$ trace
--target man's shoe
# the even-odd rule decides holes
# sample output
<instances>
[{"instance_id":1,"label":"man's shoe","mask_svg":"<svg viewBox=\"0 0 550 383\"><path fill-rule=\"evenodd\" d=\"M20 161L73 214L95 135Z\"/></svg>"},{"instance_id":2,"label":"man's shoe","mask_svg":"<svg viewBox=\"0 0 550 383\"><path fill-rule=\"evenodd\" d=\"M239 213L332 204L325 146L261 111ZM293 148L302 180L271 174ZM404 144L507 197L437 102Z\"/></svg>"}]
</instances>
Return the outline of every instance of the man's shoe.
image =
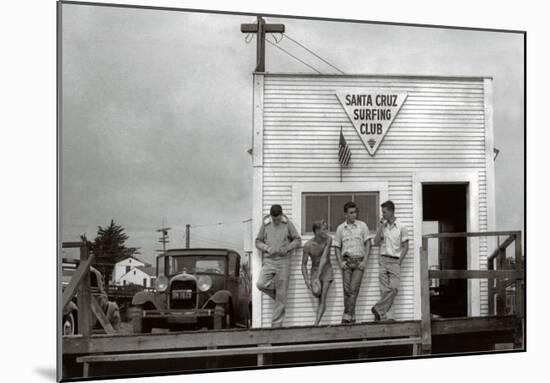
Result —
<instances>
[{"instance_id":1,"label":"man's shoe","mask_svg":"<svg viewBox=\"0 0 550 383\"><path fill-rule=\"evenodd\" d=\"M371 312L372 312L374 316L374 320L376 321L380 321L381 319L381 318L380 314L376 311L374 307L371 308Z\"/></svg>"}]
</instances>

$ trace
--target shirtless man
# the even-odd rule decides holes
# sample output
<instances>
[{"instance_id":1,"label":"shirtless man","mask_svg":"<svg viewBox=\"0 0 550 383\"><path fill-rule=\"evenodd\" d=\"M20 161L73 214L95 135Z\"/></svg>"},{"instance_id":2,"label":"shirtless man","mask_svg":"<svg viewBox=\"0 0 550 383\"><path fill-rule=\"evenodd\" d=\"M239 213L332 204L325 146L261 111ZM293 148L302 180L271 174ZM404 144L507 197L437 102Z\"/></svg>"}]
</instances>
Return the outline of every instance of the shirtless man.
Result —
<instances>
[{"instance_id":1,"label":"shirtless man","mask_svg":"<svg viewBox=\"0 0 550 383\"><path fill-rule=\"evenodd\" d=\"M332 238L327 234L328 230L328 224L323 220L313 222L313 232L316 236L304 244L302 263L302 272L306 286L312 293L315 297L319 298L319 304L317 309L316 318L314 325L318 326L325 311L326 307L326 299L329 287L333 279L333 272L330 260L330 250L332 242ZM308 276L307 266L309 257L311 260L311 270Z\"/></svg>"}]
</instances>

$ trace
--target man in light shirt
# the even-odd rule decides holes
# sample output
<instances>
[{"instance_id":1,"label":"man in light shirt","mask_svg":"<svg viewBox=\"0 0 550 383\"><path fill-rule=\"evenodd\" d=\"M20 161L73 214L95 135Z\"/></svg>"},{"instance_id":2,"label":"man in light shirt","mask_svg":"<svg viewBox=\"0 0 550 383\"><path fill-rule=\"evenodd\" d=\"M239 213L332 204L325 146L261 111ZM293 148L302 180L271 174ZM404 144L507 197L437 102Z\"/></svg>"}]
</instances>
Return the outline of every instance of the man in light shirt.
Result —
<instances>
[{"instance_id":1,"label":"man in light shirt","mask_svg":"<svg viewBox=\"0 0 550 383\"><path fill-rule=\"evenodd\" d=\"M386 201L381 205L383 218L374 238L374 246L380 246L379 268L380 300L373 306L371 310L375 317L375 320L388 320L387 314L391 307L398 292L400 281L400 273L401 265L408 251L408 237L407 228L396 219L395 214L395 204L391 201Z\"/></svg>"},{"instance_id":2,"label":"man in light shirt","mask_svg":"<svg viewBox=\"0 0 550 383\"><path fill-rule=\"evenodd\" d=\"M256 285L258 289L274 300L272 316L272 327L281 327L284 319L287 294L289 282L291 257L295 249L301 245L301 237L292 222L283 213L282 207L276 204L271 206L270 211L270 215L264 217L263 223L256 238L256 248L261 252L263 260L263 265Z\"/></svg>"},{"instance_id":3,"label":"man in light shirt","mask_svg":"<svg viewBox=\"0 0 550 383\"><path fill-rule=\"evenodd\" d=\"M355 323L355 307L367 262L368 255L370 251L370 242L371 236L365 222L356 219L358 212L357 205L353 202L347 202L344 206L346 220L337 227L334 242L336 256L339 266L342 271L342 275L344 295L344 312L342 318L342 323Z\"/></svg>"}]
</instances>

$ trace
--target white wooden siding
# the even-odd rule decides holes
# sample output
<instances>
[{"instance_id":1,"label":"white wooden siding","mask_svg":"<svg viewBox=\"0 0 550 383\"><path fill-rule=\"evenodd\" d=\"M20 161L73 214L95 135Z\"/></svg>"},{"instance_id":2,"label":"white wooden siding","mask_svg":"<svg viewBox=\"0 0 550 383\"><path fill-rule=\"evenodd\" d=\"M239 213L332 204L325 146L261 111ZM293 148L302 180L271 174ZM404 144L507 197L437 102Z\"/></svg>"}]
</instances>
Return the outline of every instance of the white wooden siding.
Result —
<instances>
[{"instance_id":1,"label":"white wooden siding","mask_svg":"<svg viewBox=\"0 0 550 383\"><path fill-rule=\"evenodd\" d=\"M262 114L255 117L256 125L262 127L263 137L261 143L255 141L254 150L261 149L262 172L255 172L263 178L254 180L262 191L262 214L268 214L270 205L277 203L282 205L285 212L291 219L296 216L292 204L292 184L312 182L331 182L340 184L340 168L337 157L340 126L352 151L351 165L343 171L342 186L350 182L363 183L367 192L371 183L388 182L388 198L396 202L396 216L409 228L410 246L409 254L403 264L401 287L394 305L394 318L399 319L412 319L415 315L414 304L416 278L413 274L415 258L413 249L421 245L413 240L413 171L437 171L444 172L448 169L463 169L477 172L479 188L479 230L488 230L487 148L485 126L484 79L459 79L404 77L266 75L261 82L255 82L255 86L263 83ZM374 157L368 154L335 94L338 90L364 87L388 88L408 92L408 97ZM317 302L305 287L301 273L301 250L293 257L285 326L313 324ZM356 318L360 321L373 319L369 308L378 300L378 248L369 260L358 301ZM322 324L339 323L343 309L343 296L341 278L333 253L331 257L335 272L335 280L329 292L327 308ZM270 326L272 300L262 295L260 322L254 326ZM479 241L480 268L486 268L487 241L483 239ZM487 313L487 282L481 280L481 314ZM258 229L259 223L256 219L254 231ZM302 223L292 220L298 227Z\"/></svg>"}]
</instances>

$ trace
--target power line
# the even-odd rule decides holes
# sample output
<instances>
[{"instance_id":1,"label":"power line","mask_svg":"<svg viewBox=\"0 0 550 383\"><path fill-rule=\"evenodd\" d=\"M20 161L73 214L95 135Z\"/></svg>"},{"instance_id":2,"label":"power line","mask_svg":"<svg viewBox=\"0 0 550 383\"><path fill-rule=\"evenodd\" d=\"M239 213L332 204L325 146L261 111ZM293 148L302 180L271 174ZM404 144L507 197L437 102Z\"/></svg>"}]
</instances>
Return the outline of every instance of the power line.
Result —
<instances>
[{"instance_id":1,"label":"power line","mask_svg":"<svg viewBox=\"0 0 550 383\"><path fill-rule=\"evenodd\" d=\"M302 44L285 33L283 36L284 36L313 55L325 63L338 71L342 74L346 74L344 72L337 67L332 64L313 51Z\"/></svg>"},{"instance_id":2,"label":"power line","mask_svg":"<svg viewBox=\"0 0 550 383\"><path fill-rule=\"evenodd\" d=\"M195 236L196 238L203 241L204 243L205 241L208 242L215 243L223 245L239 246L241 246L236 243L235 243L228 241L223 240L215 239L210 238L201 236Z\"/></svg>"},{"instance_id":3,"label":"power line","mask_svg":"<svg viewBox=\"0 0 550 383\"><path fill-rule=\"evenodd\" d=\"M276 48L282 51L296 60L302 63L315 71L320 74L322 74L321 72L311 65L300 59L294 55L267 39L264 40Z\"/></svg>"},{"instance_id":4,"label":"power line","mask_svg":"<svg viewBox=\"0 0 550 383\"><path fill-rule=\"evenodd\" d=\"M226 244L215 243L199 239L194 239L195 243L198 243L199 245L211 247L216 248L227 248L238 249L243 247L240 244L239 246Z\"/></svg>"},{"instance_id":5,"label":"power line","mask_svg":"<svg viewBox=\"0 0 550 383\"><path fill-rule=\"evenodd\" d=\"M194 241L195 239L199 241L226 247L240 247L243 245L241 245L227 241L216 239L208 238L201 236L194 235Z\"/></svg>"},{"instance_id":6,"label":"power line","mask_svg":"<svg viewBox=\"0 0 550 383\"><path fill-rule=\"evenodd\" d=\"M197 228L213 226L229 225L232 224L242 223L242 219L238 221L220 222L203 224L197 225L192 225L189 227L193 228Z\"/></svg>"}]
</instances>

